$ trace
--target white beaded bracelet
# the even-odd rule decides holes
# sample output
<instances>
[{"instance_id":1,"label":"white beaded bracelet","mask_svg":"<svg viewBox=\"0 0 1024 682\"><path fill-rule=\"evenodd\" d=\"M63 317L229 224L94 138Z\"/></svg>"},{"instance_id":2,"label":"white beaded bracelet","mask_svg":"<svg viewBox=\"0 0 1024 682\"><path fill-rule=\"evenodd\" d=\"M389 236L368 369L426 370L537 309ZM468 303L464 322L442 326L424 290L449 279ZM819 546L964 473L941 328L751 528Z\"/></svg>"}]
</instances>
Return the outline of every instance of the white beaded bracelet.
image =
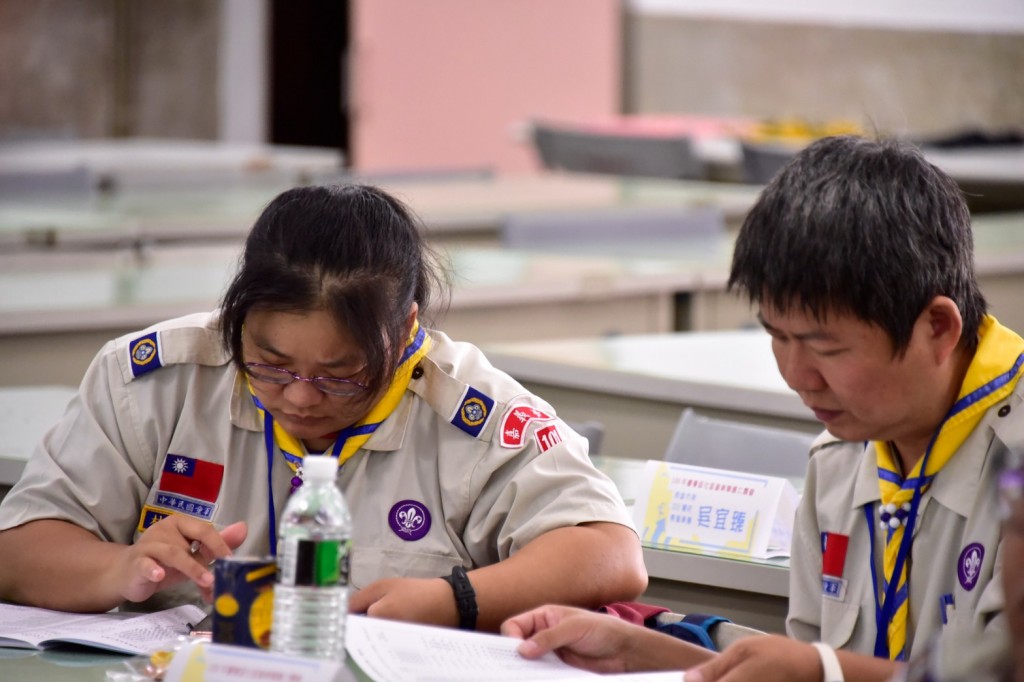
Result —
<instances>
[{"instance_id":1,"label":"white beaded bracelet","mask_svg":"<svg viewBox=\"0 0 1024 682\"><path fill-rule=\"evenodd\" d=\"M843 671L833 648L822 642L812 642L819 655L824 673L823 678L823 682L845 682Z\"/></svg>"}]
</instances>

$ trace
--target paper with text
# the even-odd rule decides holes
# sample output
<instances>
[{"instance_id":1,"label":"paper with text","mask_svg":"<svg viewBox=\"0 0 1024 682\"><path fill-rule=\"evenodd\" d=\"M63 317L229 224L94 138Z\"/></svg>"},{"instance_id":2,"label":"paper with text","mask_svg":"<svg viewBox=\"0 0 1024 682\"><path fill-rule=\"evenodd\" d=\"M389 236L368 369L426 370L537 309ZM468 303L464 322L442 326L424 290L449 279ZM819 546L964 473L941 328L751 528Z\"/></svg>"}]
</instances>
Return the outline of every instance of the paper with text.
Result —
<instances>
[{"instance_id":1,"label":"paper with text","mask_svg":"<svg viewBox=\"0 0 1024 682\"><path fill-rule=\"evenodd\" d=\"M68 644L83 645L117 652L137 654L148 653L187 633L189 623L197 623L206 614L196 605L186 605L148 614L120 613L86 614L72 613L0 603L0 646L39 649Z\"/></svg>"},{"instance_id":2,"label":"paper with text","mask_svg":"<svg viewBox=\"0 0 1024 682\"><path fill-rule=\"evenodd\" d=\"M600 676L570 667L552 654L536 660L523 659L515 650L521 640L496 635L420 625L350 615L347 626L346 643L348 654L364 673L377 682L450 682L568 680L590 679Z\"/></svg>"}]
</instances>

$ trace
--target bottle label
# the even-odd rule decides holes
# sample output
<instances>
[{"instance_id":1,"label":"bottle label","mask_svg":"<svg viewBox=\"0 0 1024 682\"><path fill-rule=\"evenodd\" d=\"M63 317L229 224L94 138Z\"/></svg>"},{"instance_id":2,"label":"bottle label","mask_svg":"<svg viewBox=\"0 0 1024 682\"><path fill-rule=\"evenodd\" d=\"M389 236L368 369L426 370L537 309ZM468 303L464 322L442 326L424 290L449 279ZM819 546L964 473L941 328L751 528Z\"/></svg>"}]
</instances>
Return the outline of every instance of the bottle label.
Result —
<instances>
[{"instance_id":1,"label":"bottle label","mask_svg":"<svg viewBox=\"0 0 1024 682\"><path fill-rule=\"evenodd\" d=\"M294 538L286 541L280 576L280 583L287 586L310 587L323 587L344 586L348 585L349 540L312 540Z\"/></svg>"}]
</instances>

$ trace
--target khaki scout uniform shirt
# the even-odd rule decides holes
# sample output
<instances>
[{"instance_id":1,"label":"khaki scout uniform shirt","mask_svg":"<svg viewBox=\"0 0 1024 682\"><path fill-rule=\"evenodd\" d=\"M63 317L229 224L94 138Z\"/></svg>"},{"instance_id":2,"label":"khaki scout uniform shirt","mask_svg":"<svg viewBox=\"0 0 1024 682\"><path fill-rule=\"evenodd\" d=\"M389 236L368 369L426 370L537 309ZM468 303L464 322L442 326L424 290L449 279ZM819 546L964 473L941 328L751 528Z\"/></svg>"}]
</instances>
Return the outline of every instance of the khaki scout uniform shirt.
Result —
<instances>
[{"instance_id":1,"label":"khaki scout uniform shirt","mask_svg":"<svg viewBox=\"0 0 1024 682\"><path fill-rule=\"evenodd\" d=\"M921 498L910 557L909 589L910 599L907 636L908 654L938 636L942 647L956 647L957 642L975 641L980 632L1006 629L1002 611L1000 524L993 466L998 448L1024 449L1024 382L1020 382L1010 396L988 409L979 424L935 478L929 490ZM882 590L885 532L878 528L879 490L875 449L872 444L841 442L824 433L814 444L803 499L798 510L791 554L790 597L787 632L801 641L822 641L836 648L873 655L876 629L874 592L871 585L870 542L863 506L870 503L875 532L876 573ZM827 532L848 536L849 543L841 578L846 586L842 595L827 596L823 587L821 534ZM953 602L945 608L945 625L941 598L950 594Z\"/></svg>"},{"instance_id":2,"label":"khaki scout uniform shirt","mask_svg":"<svg viewBox=\"0 0 1024 682\"><path fill-rule=\"evenodd\" d=\"M477 567L502 561L548 530L592 521L633 525L615 486L589 462L586 441L555 417L553 408L491 365L477 348L432 331L433 345L396 410L342 468L338 477L354 520L350 581L357 589L386 576L435 577L448 574L454 565ZM221 344L215 314L200 314L169 321L108 343L93 362L66 413L35 450L22 477L0 507L0 530L38 519L64 519L112 542L133 543L145 525L172 511L191 514L220 526L244 519L249 525L248 537L236 556L261 556L269 553L268 464L262 424L246 387ZM156 330L162 368L134 377L129 354L142 334ZM293 474L278 451L274 453L271 472L277 518L281 517ZM471 416L484 421L476 437L456 426L468 396L482 393L494 404ZM189 585L182 596L161 592L149 608L198 596ZM172 476L178 459L193 461L192 474L205 482ZM222 478L211 496L209 479Z\"/></svg>"}]
</instances>

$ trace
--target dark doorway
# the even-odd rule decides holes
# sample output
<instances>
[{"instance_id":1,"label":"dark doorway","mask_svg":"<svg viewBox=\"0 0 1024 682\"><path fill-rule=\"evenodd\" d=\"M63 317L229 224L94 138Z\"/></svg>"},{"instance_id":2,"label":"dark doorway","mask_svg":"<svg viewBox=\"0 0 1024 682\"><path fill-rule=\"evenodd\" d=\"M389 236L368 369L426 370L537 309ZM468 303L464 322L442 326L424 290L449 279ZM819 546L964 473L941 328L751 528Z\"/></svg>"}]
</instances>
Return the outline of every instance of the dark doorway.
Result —
<instances>
[{"instance_id":1,"label":"dark doorway","mask_svg":"<svg viewBox=\"0 0 1024 682\"><path fill-rule=\"evenodd\" d=\"M349 118L345 103L345 59L348 48L349 24L349 2L345 0L272 0L270 36L271 46L271 142L281 144L333 147L347 153L349 144Z\"/></svg>"}]
</instances>

